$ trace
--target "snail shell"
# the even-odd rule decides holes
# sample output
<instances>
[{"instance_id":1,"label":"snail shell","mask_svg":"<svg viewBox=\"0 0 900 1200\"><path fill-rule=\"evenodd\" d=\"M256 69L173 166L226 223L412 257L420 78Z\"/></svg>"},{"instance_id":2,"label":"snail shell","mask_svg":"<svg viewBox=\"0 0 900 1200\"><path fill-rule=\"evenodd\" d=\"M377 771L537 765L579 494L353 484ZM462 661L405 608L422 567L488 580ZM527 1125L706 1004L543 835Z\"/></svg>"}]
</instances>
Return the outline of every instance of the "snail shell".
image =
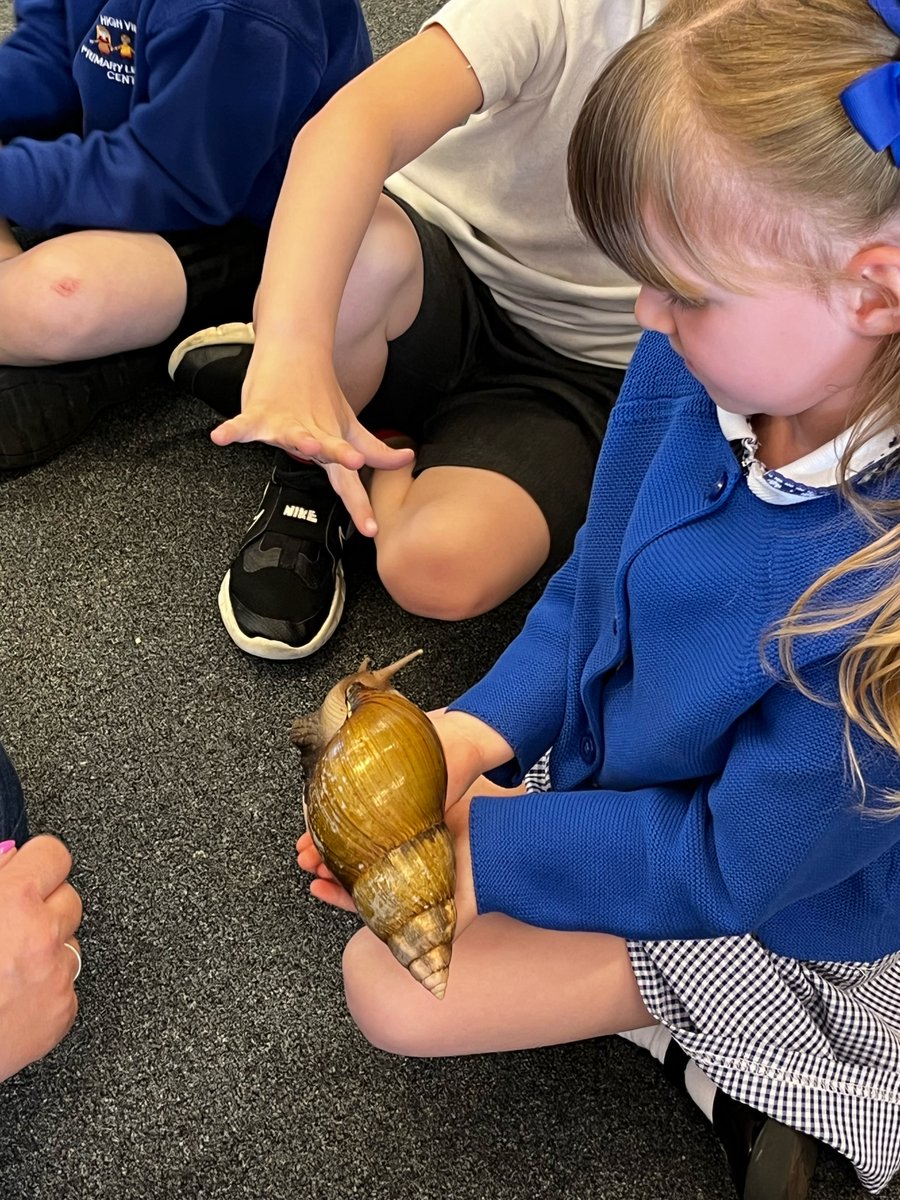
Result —
<instances>
[{"instance_id":1,"label":"snail shell","mask_svg":"<svg viewBox=\"0 0 900 1200\"><path fill-rule=\"evenodd\" d=\"M389 685L392 675L421 651L417 652L376 673L365 658L358 672L336 685L317 714L294 722L292 738L313 765L307 784L306 817L308 830L324 862L353 898L362 919L418 981L440 1000L446 987L456 915L453 843L442 817L448 777L441 744L430 721L421 710Z\"/></svg>"}]
</instances>

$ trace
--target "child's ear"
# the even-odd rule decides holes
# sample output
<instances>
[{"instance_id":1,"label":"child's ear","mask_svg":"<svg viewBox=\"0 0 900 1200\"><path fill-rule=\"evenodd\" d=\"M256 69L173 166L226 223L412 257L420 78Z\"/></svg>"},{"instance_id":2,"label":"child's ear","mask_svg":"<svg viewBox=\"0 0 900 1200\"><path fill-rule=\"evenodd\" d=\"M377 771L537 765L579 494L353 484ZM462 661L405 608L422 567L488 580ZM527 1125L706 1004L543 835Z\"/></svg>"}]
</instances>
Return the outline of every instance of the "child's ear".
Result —
<instances>
[{"instance_id":1,"label":"child's ear","mask_svg":"<svg viewBox=\"0 0 900 1200\"><path fill-rule=\"evenodd\" d=\"M883 336L900 331L900 246L881 244L856 252L847 269L856 282L851 291L851 322L856 331L865 336Z\"/></svg>"}]
</instances>

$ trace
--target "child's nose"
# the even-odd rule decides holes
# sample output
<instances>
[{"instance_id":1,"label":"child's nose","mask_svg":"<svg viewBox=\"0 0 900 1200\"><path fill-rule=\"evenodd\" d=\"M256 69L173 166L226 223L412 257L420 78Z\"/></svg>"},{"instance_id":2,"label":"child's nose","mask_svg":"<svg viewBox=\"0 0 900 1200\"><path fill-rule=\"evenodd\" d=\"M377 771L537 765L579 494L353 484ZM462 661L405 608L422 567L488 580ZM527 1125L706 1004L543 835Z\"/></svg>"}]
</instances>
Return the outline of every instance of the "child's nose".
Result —
<instances>
[{"instance_id":1,"label":"child's nose","mask_svg":"<svg viewBox=\"0 0 900 1200\"><path fill-rule=\"evenodd\" d=\"M666 298L662 292L649 286L643 285L640 289L635 306L635 317L642 328L668 335L675 332L675 327L672 315L671 306L666 303Z\"/></svg>"}]
</instances>

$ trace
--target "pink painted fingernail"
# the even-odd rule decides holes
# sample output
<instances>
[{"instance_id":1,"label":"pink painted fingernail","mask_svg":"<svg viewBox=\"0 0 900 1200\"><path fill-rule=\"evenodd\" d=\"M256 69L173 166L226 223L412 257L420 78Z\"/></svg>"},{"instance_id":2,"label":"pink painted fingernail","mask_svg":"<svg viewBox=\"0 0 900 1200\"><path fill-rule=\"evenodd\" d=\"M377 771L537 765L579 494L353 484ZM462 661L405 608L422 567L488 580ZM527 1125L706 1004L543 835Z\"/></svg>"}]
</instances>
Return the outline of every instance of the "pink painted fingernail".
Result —
<instances>
[{"instance_id":1,"label":"pink painted fingernail","mask_svg":"<svg viewBox=\"0 0 900 1200\"><path fill-rule=\"evenodd\" d=\"M16 848L16 844L15 840L7 840L0 843L0 856Z\"/></svg>"}]
</instances>

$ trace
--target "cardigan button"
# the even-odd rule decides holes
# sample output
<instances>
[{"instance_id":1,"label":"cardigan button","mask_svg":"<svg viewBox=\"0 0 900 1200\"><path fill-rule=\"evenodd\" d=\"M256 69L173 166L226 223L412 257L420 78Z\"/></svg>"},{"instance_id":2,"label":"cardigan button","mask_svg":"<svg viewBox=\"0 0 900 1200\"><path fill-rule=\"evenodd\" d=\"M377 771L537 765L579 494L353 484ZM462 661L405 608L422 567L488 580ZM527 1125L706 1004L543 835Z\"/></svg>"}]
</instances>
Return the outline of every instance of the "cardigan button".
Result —
<instances>
[{"instance_id":1,"label":"cardigan button","mask_svg":"<svg viewBox=\"0 0 900 1200\"><path fill-rule=\"evenodd\" d=\"M596 749L595 741L591 735L587 734L582 737L580 745L581 754L584 760L590 764L593 760L595 755Z\"/></svg>"},{"instance_id":2,"label":"cardigan button","mask_svg":"<svg viewBox=\"0 0 900 1200\"><path fill-rule=\"evenodd\" d=\"M709 493L707 497L709 501L713 501L717 500L724 490L728 481L728 471L724 471Z\"/></svg>"}]
</instances>

